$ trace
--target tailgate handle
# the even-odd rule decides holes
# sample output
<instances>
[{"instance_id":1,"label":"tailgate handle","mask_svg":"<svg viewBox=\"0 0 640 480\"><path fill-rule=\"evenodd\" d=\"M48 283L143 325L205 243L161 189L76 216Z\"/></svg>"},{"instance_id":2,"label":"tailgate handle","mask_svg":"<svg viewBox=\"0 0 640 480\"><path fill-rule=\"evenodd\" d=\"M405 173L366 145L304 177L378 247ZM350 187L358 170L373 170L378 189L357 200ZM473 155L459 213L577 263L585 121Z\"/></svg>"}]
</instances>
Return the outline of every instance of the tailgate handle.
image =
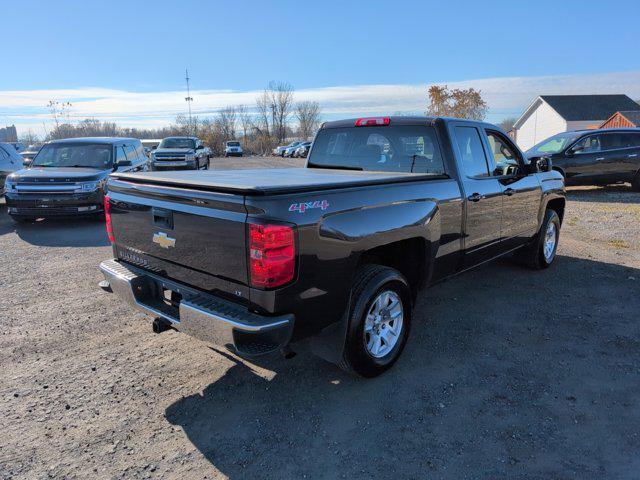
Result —
<instances>
[{"instance_id":1,"label":"tailgate handle","mask_svg":"<svg viewBox=\"0 0 640 480\"><path fill-rule=\"evenodd\" d=\"M152 208L153 220L153 224L160 227L168 229L173 229L173 211L159 208Z\"/></svg>"}]
</instances>

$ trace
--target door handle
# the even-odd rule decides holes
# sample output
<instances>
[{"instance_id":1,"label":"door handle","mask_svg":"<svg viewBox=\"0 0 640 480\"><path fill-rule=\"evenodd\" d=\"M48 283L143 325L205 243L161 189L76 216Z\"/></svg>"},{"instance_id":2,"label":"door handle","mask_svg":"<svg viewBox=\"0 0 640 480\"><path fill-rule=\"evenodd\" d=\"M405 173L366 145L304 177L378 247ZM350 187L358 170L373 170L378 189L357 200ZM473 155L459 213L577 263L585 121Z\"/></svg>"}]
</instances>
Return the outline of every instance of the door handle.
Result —
<instances>
[{"instance_id":1,"label":"door handle","mask_svg":"<svg viewBox=\"0 0 640 480\"><path fill-rule=\"evenodd\" d=\"M605 159L605 157L598 157L594 160L599 161L600 161Z\"/></svg>"},{"instance_id":2,"label":"door handle","mask_svg":"<svg viewBox=\"0 0 640 480\"><path fill-rule=\"evenodd\" d=\"M628 158L633 158L637 157L637 154L630 154L629 153Z\"/></svg>"},{"instance_id":3,"label":"door handle","mask_svg":"<svg viewBox=\"0 0 640 480\"><path fill-rule=\"evenodd\" d=\"M515 192L515 190L511 188L508 188L502 193L507 196L512 196Z\"/></svg>"},{"instance_id":4,"label":"door handle","mask_svg":"<svg viewBox=\"0 0 640 480\"><path fill-rule=\"evenodd\" d=\"M471 194L473 195L468 196L468 200L473 202L477 202L484 198L485 198L485 196L478 193Z\"/></svg>"}]
</instances>

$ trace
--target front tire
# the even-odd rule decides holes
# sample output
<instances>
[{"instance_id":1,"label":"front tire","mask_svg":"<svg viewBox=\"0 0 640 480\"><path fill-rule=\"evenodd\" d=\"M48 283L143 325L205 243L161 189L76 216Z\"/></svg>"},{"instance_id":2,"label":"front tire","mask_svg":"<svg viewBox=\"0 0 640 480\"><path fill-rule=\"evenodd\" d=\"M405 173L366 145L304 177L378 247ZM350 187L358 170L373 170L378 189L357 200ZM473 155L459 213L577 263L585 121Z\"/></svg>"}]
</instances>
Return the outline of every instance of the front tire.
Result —
<instances>
[{"instance_id":1,"label":"front tire","mask_svg":"<svg viewBox=\"0 0 640 480\"><path fill-rule=\"evenodd\" d=\"M404 349L410 331L411 321L411 306L412 298L408 282L401 273L394 269L378 265L366 265L358 270L351 292L350 307L346 313L348 325L343 357L339 365L342 369L367 378L378 376L393 366Z\"/></svg>"},{"instance_id":2,"label":"front tire","mask_svg":"<svg viewBox=\"0 0 640 480\"><path fill-rule=\"evenodd\" d=\"M519 254L520 259L529 267L535 269L544 269L549 267L555 259L558 245L561 224L557 212L547 208L543 222L539 231L531 244L523 249Z\"/></svg>"}]
</instances>

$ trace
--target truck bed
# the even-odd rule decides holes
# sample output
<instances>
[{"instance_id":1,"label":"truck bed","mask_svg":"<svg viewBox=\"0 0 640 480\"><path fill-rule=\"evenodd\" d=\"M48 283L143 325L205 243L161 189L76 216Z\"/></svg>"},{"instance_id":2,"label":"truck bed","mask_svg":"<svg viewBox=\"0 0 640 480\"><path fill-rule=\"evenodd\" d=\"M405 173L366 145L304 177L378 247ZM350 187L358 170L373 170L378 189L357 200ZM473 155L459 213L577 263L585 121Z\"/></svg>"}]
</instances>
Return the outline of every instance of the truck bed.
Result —
<instances>
[{"instance_id":1,"label":"truck bed","mask_svg":"<svg viewBox=\"0 0 640 480\"><path fill-rule=\"evenodd\" d=\"M329 169L303 168L284 168L282 169L221 170L197 171L159 171L135 173L113 173L112 177L128 182L180 187L208 191L249 195L263 195L283 193L290 193L390 183L416 181L443 177L439 175L389 172L381 172Z\"/></svg>"}]
</instances>

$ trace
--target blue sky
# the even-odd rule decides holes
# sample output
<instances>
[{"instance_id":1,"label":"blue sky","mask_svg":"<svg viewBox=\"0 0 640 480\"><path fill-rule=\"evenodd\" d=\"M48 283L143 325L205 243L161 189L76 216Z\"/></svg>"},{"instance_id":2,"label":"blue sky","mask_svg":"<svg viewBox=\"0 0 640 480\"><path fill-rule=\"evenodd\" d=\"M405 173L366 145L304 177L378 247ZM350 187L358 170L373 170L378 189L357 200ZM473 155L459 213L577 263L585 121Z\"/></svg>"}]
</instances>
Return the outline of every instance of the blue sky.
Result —
<instances>
[{"instance_id":1,"label":"blue sky","mask_svg":"<svg viewBox=\"0 0 640 480\"><path fill-rule=\"evenodd\" d=\"M136 125L165 123L183 107L184 68L188 66L195 92L194 107L204 116L226 101L249 101L271 80L287 80L300 93L326 91L327 87L344 88L345 94L331 100L332 104L349 105L348 86L392 86L390 94L402 86L415 92L432 83L460 84L491 79L517 87L516 79L535 84L534 79L541 79L548 90L563 89L563 82L588 88L595 77L601 81L591 85L599 93L611 88L632 88L640 81L640 56L637 52L640 1L575 1L497 2L459 1L268 1L112 1L96 3L73 1L23 1L3 4L3 66L14 66L0 75L0 123L40 124L44 97L70 101L78 107L74 115L92 114ZM520 99L511 103L490 102L492 119L520 112L528 101ZM402 111L408 104L396 102L392 94L375 108ZM151 108L162 95L173 97L161 108ZM607 82L607 74L623 75L624 83ZM209 95L217 95L214 102L197 103ZM124 108L118 117L118 99L125 99ZM342 108L328 114L349 113ZM355 101L353 114L362 108ZM111 109L99 101L113 102ZM529 97L545 92L533 90Z\"/></svg>"}]
</instances>

